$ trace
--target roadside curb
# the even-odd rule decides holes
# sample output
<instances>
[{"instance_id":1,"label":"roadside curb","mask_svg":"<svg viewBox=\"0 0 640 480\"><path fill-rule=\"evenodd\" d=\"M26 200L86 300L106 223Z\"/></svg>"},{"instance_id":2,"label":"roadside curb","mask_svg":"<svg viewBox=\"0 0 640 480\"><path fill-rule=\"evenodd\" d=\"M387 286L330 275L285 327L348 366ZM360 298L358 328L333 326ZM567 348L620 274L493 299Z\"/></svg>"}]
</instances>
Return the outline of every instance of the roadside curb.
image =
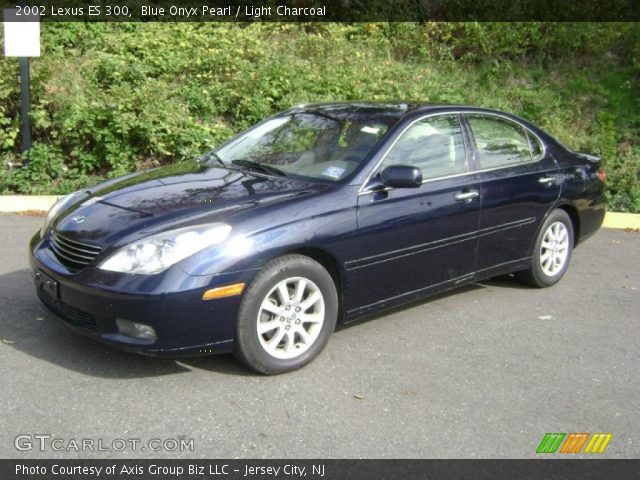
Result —
<instances>
[{"instance_id":1,"label":"roadside curb","mask_svg":"<svg viewBox=\"0 0 640 480\"><path fill-rule=\"evenodd\" d=\"M0 195L0 213L47 212L56 200L62 196L55 195L24 196L22 195ZM640 229L640 214L623 213L613 212L607 212L603 225L604 228L620 229Z\"/></svg>"},{"instance_id":2,"label":"roadside curb","mask_svg":"<svg viewBox=\"0 0 640 480\"><path fill-rule=\"evenodd\" d=\"M47 212L60 196L56 195L36 195L30 196L26 195L0 195L0 212L5 213L38 212L36 211Z\"/></svg>"},{"instance_id":3,"label":"roadside curb","mask_svg":"<svg viewBox=\"0 0 640 480\"><path fill-rule=\"evenodd\" d=\"M640 214L623 213L613 212L607 212L603 224L603 228L622 229L640 229Z\"/></svg>"}]
</instances>

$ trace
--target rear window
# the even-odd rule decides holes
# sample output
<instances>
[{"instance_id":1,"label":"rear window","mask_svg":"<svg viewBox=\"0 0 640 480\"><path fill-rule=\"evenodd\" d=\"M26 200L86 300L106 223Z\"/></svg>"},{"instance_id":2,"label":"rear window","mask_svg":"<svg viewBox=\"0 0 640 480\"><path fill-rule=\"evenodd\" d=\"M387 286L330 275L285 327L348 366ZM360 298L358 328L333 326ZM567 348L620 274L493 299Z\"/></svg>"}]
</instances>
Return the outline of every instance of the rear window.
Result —
<instances>
[{"instance_id":1,"label":"rear window","mask_svg":"<svg viewBox=\"0 0 640 480\"><path fill-rule=\"evenodd\" d=\"M475 141L479 156L478 160L480 169L490 169L530 162L534 158L526 130L520 125L497 116L475 115L468 115L468 119ZM539 148L541 153L541 147L538 143Z\"/></svg>"}]
</instances>

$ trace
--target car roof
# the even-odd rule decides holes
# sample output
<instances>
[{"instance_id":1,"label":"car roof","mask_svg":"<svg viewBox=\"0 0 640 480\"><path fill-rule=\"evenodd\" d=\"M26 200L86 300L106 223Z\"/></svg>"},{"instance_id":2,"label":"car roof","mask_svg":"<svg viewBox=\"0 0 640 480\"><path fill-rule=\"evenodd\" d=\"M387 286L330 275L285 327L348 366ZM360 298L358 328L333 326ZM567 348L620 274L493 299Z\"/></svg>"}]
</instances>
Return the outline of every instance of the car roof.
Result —
<instances>
[{"instance_id":1,"label":"car roof","mask_svg":"<svg viewBox=\"0 0 640 480\"><path fill-rule=\"evenodd\" d=\"M420 108L434 108L439 106L434 104L403 102L383 102L361 101L346 101L344 102L318 103L304 104L296 106L292 109L319 111L326 113L336 113L341 112L355 114L359 113L364 114L369 113L376 114L385 114L399 117Z\"/></svg>"},{"instance_id":2,"label":"car roof","mask_svg":"<svg viewBox=\"0 0 640 480\"><path fill-rule=\"evenodd\" d=\"M298 105L289 110L289 112L296 111L311 111L324 113L328 115L342 115L346 116L357 115L368 115L382 117L399 119L414 113L427 113L430 111L457 111L461 110L470 111L492 113L496 113L507 116L517 118L513 115L497 110L482 107L467 105L408 102L345 101L347 102L315 103Z\"/></svg>"}]
</instances>

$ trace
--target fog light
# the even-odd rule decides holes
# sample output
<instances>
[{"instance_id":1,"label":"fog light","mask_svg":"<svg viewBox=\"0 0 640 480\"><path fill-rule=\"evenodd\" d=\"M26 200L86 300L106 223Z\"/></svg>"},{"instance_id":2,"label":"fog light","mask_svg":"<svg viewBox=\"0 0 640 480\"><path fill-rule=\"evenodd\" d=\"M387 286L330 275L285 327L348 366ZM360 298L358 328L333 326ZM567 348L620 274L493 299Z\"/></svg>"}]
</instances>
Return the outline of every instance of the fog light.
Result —
<instances>
[{"instance_id":1,"label":"fog light","mask_svg":"<svg viewBox=\"0 0 640 480\"><path fill-rule=\"evenodd\" d=\"M155 330L151 326L141 323L133 322L128 320L117 318L116 322L119 332L124 335L144 340L156 340L157 336Z\"/></svg>"}]
</instances>

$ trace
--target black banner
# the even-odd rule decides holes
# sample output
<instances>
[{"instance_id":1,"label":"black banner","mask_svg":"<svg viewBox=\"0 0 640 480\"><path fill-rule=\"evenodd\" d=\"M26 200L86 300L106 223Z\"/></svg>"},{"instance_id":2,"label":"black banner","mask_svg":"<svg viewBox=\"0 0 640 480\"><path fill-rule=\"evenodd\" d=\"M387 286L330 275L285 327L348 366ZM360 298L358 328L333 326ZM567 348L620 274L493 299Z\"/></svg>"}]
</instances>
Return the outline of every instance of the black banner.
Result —
<instances>
[{"instance_id":1,"label":"black banner","mask_svg":"<svg viewBox=\"0 0 640 480\"><path fill-rule=\"evenodd\" d=\"M357 22L398 21L420 22L433 21L557 21L561 22L616 21L640 21L640 9L636 0L612 0L606 2L599 0L361 0L185 0L178 2L167 0L94 0L90 2L71 0L0 0L0 7L16 9L18 13L16 21L29 21L32 15L39 15L41 21L88 21L92 22L115 21L180 22L184 21L285 22Z\"/></svg>"},{"instance_id":2,"label":"black banner","mask_svg":"<svg viewBox=\"0 0 640 480\"><path fill-rule=\"evenodd\" d=\"M580 479L597 479L610 478L618 480L637 479L640 475L640 460L559 460L555 459L523 460L198 460L0 460L0 476L1 480L36 479L76 480L81 479L110 480L183 480L215 479L220 480L302 479L311 480L464 479L482 480L518 479L547 480L575 478Z\"/></svg>"}]
</instances>

